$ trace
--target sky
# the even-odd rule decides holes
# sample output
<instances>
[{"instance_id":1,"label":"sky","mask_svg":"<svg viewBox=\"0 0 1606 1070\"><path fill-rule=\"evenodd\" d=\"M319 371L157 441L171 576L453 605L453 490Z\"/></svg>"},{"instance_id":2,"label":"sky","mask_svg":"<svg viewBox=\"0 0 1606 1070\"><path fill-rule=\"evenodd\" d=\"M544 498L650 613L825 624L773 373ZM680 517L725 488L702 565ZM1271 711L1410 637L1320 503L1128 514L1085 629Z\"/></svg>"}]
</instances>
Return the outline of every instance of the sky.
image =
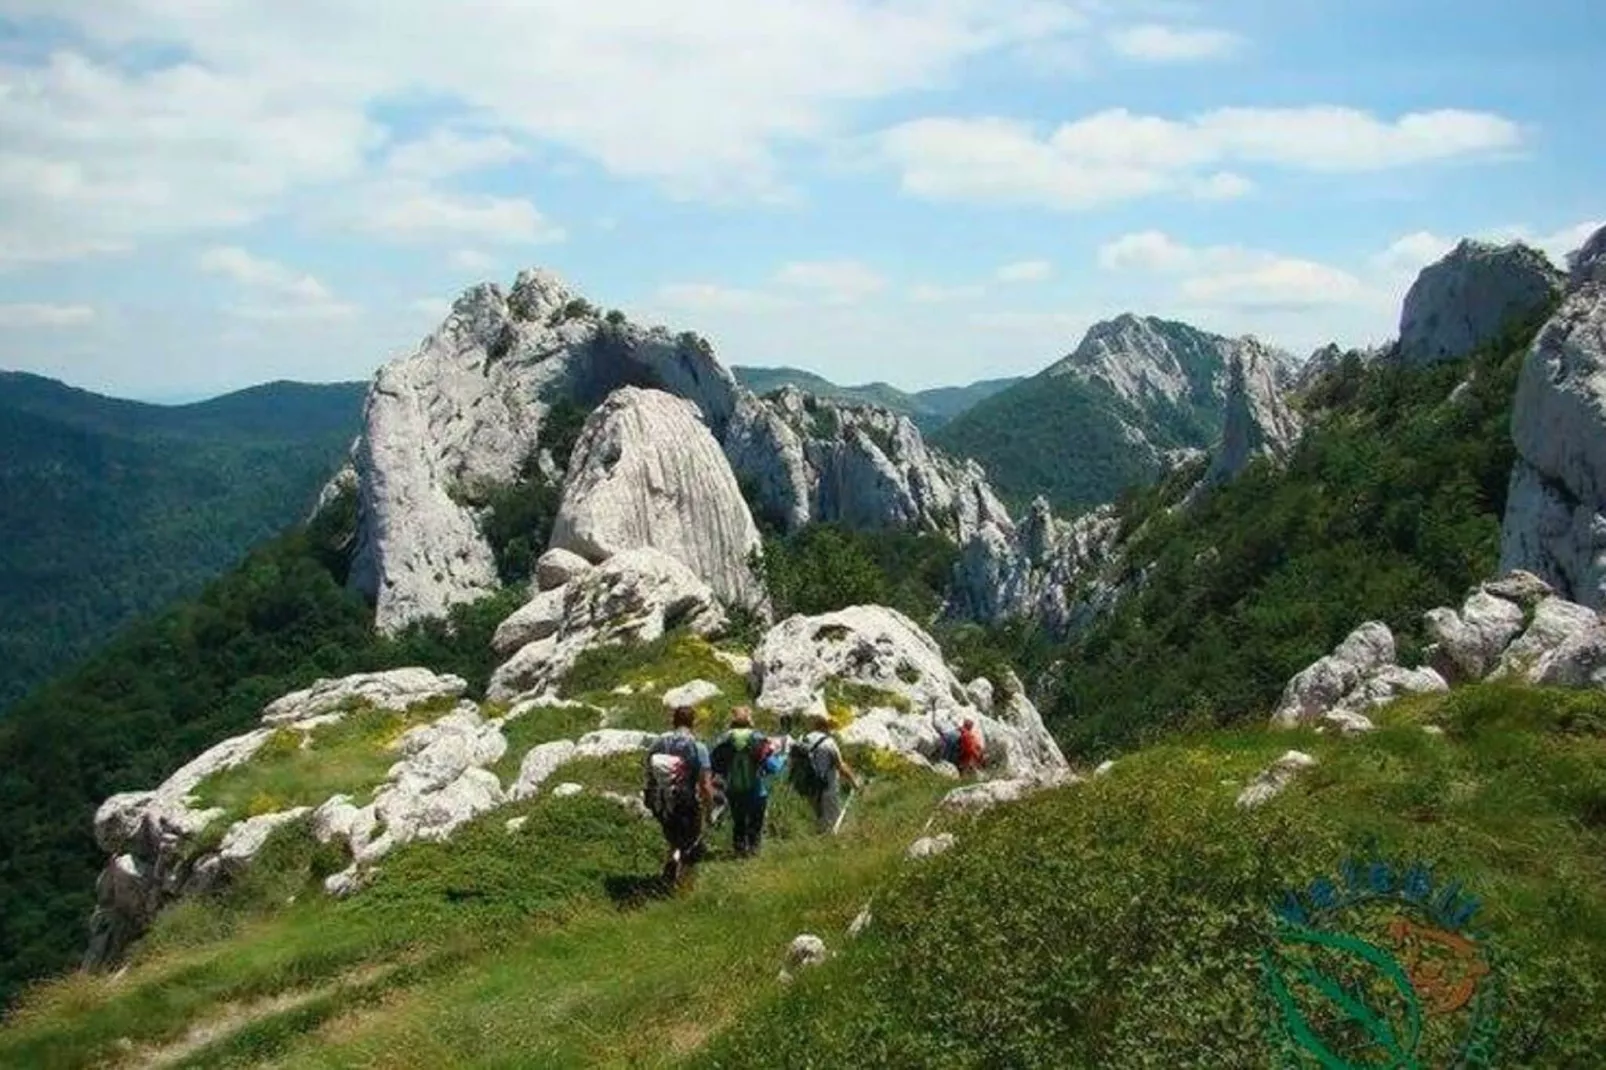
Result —
<instances>
[{"instance_id":1,"label":"sky","mask_svg":"<svg viewBox=\"0 0 1606 1070\"><path fill-rule=\"evenodd\" d=\"M1606 113L1593 90L1606 53L1598 0L1392 0L274 0L0 0L0 364L126 397L198 397L271 379L356 380L419 344L466 286L546 266L596 304L709 337L725 364L798 365L844 383L884 380L911 389L1035 372L1072 349L1090 324L1127 311L1179 319L1232 336L1251 333L1301 355L1330 340L1351 346L1388 340L1414 274L1465 236L1536 243L1560 263L1606 215Z\"/></svg>"}]
</instances>

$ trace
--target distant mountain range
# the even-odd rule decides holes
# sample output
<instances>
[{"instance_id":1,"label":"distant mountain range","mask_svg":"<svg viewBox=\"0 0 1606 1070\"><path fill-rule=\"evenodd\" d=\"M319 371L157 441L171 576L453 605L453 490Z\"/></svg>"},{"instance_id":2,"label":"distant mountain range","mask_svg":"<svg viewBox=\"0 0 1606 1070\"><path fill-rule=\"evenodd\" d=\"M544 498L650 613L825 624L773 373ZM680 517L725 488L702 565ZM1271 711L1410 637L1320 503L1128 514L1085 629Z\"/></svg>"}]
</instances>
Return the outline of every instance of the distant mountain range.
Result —
<instances>
[{"instance_id":1,"label":"distant mountain range","mask_svg":"<svg viewBox=\"0 0 1606 1070\"><path fill-rule=\"evenodd\" d=\"M909 393L880 381L856 386L841 386L812 372L790 367L769 368L734 366L731 370L739 382L755 393L764 394L786 385L792 385L819 397L881 406L909 416L925 434L929 434L980 402L1020 382L1020 376L978 381L964 386L935 388Z\"/></svg>"},{"instance_id":2,"label":"distant mountain range","mask_svg":"<svg viewBox=\"0 0 1606 1070\"><path fill-rule=\"evenodd\" d=\"M1015 507L1042 493L1056 506L1075 511L1113 500L1125 489L1152 482L1181 451L1211 448L1220 437L1225 412L1228 362L1236 350L1261 345L1252 339L1229 339L1177 322L1127 314L1093 326L1073 352L1031 377L981 399L931 434L932 442L951 453L974 458L985 467L992 485ZM1266 349L1267 355L1292 369L1292 357Z\"/></svg>"},{"instance_id":3,"label":"distant mountain range","mask_svg":"<svg viewBox=\"0 0 1606 1070\"><path fill-rule=\"evenodd\" d=\"M240 558L248 548L303 516L358 430L366 384L269 383L196 404L164 406L110 398L27 373L0 372L0 707L87 653L128 621L189 593Z\"/></svg>"}]
</instances>

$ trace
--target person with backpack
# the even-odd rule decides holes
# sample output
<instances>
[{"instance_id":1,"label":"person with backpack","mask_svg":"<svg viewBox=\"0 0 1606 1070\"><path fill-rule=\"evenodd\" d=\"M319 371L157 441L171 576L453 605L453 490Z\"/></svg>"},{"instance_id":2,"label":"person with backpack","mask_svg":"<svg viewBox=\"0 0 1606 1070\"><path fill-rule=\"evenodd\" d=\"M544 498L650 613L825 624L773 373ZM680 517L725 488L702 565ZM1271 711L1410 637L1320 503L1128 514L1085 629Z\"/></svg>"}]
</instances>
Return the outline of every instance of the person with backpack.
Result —
<instances>
[{"instance_id":1,"label":"person with backpack","mask_svg":"<svg viewBox=\"0 0 1606 1070\"><path fill-rule=\"evenodd\" d=\"M752 711L743 705L732 710L730 727L711 747L711 763L716 777L723 780L725 799L733 820L733 847L738 858L756 854L761 845L768 802L770 778L782 768L785 759L770 739L753 727Z\"/></svg>"},{"instance_id":2,"label":"person with backpack","mask_svg":"<svg viewBox=\"0 0 1606 1070\"><path fill-rule=\"evenodd\" d=\"M858 792L861 782L843 757L839 744L830 733L830 717L824 712L815 714L810 718L811 730L793 744L788 760L791 784L810 804L816 816L818 830L825 834L836 834L845 803L841 788L844 780L850 791Z\"/></svg>"},{"instance_id":3,"label":"person with backpack","mask_svg":"<svg viewBox=\"0 0 1606 1070\"><path fill-rule=\"evenodd\" d=\"M973 720L967 718L958 728L948 727L937 727L938 743L937 760L952 764L960 774L966 774L979 771L985 761L985 742L980 730Z\"/></svg>"},{"instance_id":4,"label":"person with backpack","mask_svg":"<svg viewBox=\"0 0 1606 1070\"><path fill-rule=\"evenodd\" d=\"M644 800L649 810L659 822L670 851L664 870L665 879L672 884L677 883L687 868L695 864L704 852L703 833L705 818L712 811L713 796L712 769L708 748L694 736L695 712L691 707L678 707L672 711L672 729L653 743L647 752Z\"/></svg>"}]
</instances>

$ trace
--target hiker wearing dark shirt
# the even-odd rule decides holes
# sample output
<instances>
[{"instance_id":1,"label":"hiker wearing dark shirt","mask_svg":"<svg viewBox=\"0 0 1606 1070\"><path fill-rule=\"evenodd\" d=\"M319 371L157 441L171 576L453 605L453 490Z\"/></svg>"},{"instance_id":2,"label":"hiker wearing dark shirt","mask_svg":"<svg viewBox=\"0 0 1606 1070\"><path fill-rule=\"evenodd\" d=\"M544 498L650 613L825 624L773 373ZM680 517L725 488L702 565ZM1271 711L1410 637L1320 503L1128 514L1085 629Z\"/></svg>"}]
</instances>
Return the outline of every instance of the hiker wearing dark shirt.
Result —
<instances>
[{"instance_id":1,"label":"hiker wearing dark shirt","mask_svg":"<svg viewBox=\"0 0 1606 1070\"><path fill-rule=\"evenodd\" d=\"M673 728L652 744L647 753L644 799L649 809L658 820L670 850L664 869L664 876L673 883L704 854L703 832L705 821L712 808L713 796L712 769L708 748L694 736L695 710L681 706L672 712Z\"/></svg>"},{"instance_id":2,"label":"hiker wearing dark shirt","mask_svg":"<svg viewBox=\"0 0 1606 1070\"><path fill-rule=\"evenodd\" d=\"M845 804L842 788L843 781L854 793L860 789L860 781L843 756L840 746L830 732L830 722L828 714L818 713L809 718L811 730L793 744L789 759L791 783L810 804L816 817L818 832L834 835L839 827Z\"/></svg>"},{"instance_id":3,"label":"hiker wearing dark shirt","mask_svg":"<svg viewBox=\"0 0 1606 1070\"><path fill-rule=\"evenodd\" d=\"M761 845L768 802L770 779L783 767L784 759L770 739L753 727L752 712L746 706L733 709L730 728L711 747L711 759L716 776L723 779L725 798L733 818L734 832L734 850L737 856L744 857L756 853Z\"/></svg>"}]
</instances>

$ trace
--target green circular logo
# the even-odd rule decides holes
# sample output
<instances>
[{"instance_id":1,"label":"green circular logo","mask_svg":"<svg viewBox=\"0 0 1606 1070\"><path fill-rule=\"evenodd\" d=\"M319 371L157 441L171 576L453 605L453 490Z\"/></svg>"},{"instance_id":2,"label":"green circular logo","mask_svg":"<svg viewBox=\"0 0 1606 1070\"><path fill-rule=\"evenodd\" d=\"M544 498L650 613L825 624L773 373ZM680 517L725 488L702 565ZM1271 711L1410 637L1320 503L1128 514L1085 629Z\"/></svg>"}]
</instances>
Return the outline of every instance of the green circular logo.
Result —
<instances>
[{"instance_id":1,"label":"green circular logo","mask_svg":"<svg viewBox=\"0 0 1606 1070\"><path fill-rule=\"evenodd\" d=\"M1440 882L1422 862L1403 867L1384 861L1348 861L1335 879L1323 877L1285 895L1274 907L1277 926L1263 955L1264 981L1278 1066L1334 1070L1444 1070L1492 1065L1502 992L1498 964L1489 942L1472 925L1481 903L1456 881Z\"/></svg>"}]
</instances>

